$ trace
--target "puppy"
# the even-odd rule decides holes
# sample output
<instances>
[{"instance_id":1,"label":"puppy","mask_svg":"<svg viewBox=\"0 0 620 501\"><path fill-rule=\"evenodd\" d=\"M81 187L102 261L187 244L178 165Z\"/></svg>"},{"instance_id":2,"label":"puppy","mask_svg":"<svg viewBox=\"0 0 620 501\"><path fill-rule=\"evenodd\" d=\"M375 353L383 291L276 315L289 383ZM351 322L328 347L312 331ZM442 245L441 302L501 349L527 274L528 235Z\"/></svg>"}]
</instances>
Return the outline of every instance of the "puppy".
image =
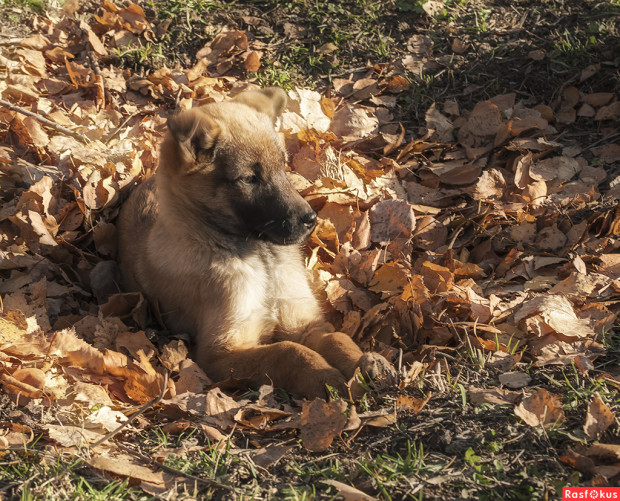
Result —
<instances>
[{"instance_id":1,"label":"puppy","mask_svg":"<svg viewBox=\"0 0 620 501\"><path fill-rule=\"evenodd\" d=\"M326 396L326 385L345 392L345 382L358 367L372 376L382 375L393 376L395 372L384 358L374 353L364 354L345 333L329 332L308 281L299 244L305 241L316 225L317 215L290 183L285 173L286 154L273 125L286 106L286 94L278 87L242 93L232 100L183 111L168 120L169 131L162 144L159 166L154 177L139 186L123 206L119 218L119 252L124 285L129 290L142 291L158 308L168 328L172 331L190 333L195 343L194 358L213 380L244 377L257 384L270 382L295 394L306 397Z\"/></svg>"}]
</instances>

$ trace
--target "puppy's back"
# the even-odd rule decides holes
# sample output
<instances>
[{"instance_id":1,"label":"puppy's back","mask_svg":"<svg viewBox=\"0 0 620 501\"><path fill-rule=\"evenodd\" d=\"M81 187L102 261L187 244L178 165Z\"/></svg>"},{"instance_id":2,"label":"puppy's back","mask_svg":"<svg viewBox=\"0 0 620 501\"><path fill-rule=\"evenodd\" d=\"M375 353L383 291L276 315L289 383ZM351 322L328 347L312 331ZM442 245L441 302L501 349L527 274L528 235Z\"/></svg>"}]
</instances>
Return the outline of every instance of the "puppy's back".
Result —
<instances>
[{"instance_id":1,"label":"puppy's back","mask_svg":"<svg viewBox=\"0 0 620 501\"><path fill-rule=\"evenodd\" d=\"M144 268L144 261L147 255L147 245L148 235L156 220L158 212L157 193L155 179L151 177L138 186L131 194L124 204L120 212L117 225L118 229L118 244L120 265L124 290L137 291L141 289L141 281L140 276L146 272Z\"/></svg>"}]
</instances>

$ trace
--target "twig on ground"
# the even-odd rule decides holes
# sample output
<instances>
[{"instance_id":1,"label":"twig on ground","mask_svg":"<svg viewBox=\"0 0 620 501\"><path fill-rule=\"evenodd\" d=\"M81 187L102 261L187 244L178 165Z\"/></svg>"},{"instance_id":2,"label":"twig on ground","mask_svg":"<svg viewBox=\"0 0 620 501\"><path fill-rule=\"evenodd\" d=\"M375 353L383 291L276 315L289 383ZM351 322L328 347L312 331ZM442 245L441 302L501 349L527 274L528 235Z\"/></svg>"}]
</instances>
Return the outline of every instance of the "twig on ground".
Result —
<instances>
[{"instance_id":1,"label":"twig on ground","mask_svg":"<svg viewBox=\"0 0 620 501\"><path fill-rule=\"evenodd\" d=\"M130 115L117 127L113 130L109 132L106 136L101 139L102 143L106 144L116 135L122 130L123 130L130 120L136 116L149 112L143 110L137 112Z\"/></svg>"},{"instance_id":2,"label":"twig on ground","mask_svg":"<svg viewBox=\"0 0 620 501\"><path fill-rule=\"evenodd\" d=\"M105 89L104 80L98 63L96 59L93 55L92 51L87 50L87 57L94 72L97 78L97 83L101 94L101 98L100 109L105 108L106 99L105 98Z\"/></svg>"},{"instance_id":3,"label":"twig on ground","mask_svg":"<svg viewBox=\"0 0 620 501\"><path fill-rule=\"evenodd\" d=\"M43 124L56 130L61 133L69 135L85 143L89 143L90 141L87 137L77 132L73 131L46 118L37 113L22 108L0 98L0 105L24 115L29 116L34 118Z\"/></svg>"},{"instance_id":4,"label":"twig on ground","mask_svg":"<svg viewBox=\"0 0 620 501\"><path fill-rule=\"evenodd\" d=\"M597 141L584 148L583 148L582 152L587 151L597 146L602 143L606 143L608 142L610 143L615 140L615 139L620 137L620 133L616 133L609 136L604 137Z\"/></svg>"},{"instance_id":5,"label":"twig on ground","mask_svg":"<svg viewBox=\"0 0 620 501\"><path fill-rule=\"evenodd\" d=\"M92 444L91 447L93 448L112 438L125 428L131 422L136 418L143 414L148 410L158 404L163 398L167 389L167 387L169 376L169 372L166 368L164 375L164 379L161 392L156 398L145 404L135 413L119 426L103 437Z\"/></svg>"}]
</instances>

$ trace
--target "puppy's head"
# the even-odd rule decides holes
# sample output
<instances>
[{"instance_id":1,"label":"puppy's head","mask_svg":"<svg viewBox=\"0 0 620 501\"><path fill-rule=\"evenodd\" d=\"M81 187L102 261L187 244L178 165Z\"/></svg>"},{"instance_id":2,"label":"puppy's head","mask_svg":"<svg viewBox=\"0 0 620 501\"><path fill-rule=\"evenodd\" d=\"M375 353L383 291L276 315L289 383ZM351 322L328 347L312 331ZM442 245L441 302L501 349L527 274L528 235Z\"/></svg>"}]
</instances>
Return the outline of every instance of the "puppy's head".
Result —
<instances>
[{"instance_id":1,"label":"puppy's head","mask_svg":"<svg viewBox=\"0 0 620 501\"><path fill-rule=\"evenodd\" d=\"M286 94L278 87L241 93L231 101L216 103L182 112L168 120L169 133L163 143L158 173L160 190L164 192L165 206L162 211L172 210L176 216L191 219L193 224L199 224L226 235L260 239L283 245L299 243L309 235L316 223L316 214L288 181L285 172L285 153L280 140L274 130L273 125L286 106Z\"/></svg>"}]
</instances>

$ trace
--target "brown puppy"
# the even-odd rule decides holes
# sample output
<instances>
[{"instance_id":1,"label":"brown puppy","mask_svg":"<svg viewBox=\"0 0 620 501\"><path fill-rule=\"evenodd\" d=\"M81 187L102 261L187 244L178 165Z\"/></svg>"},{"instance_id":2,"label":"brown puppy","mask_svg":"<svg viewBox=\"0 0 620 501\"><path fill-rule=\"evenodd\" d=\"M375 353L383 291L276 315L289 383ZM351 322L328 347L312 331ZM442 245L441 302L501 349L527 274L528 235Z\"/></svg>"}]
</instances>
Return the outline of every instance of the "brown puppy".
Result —
<instances>
[{"instance_id":1,"label":"brown puppy","mask_svg":"<svg viewBox=\"0 0 620 501\"><path fill-rule=\"evenodd\" d=\"M372 353L363 355L358 347L346 334L327 332L318 304L309 285L299 246L311 233L316 223L316 214L291 185L285 174L285 152L272 125L286 106L286 94L280 88L242 93L231 101L211 104L179 113L169 120L169 131L161 147L160 163L155 176L138 187L124 205L119 218L119 251L124 282L128 289L141 291L157 305L171 331L190 333L195 341L195 358L209 376L216 380L248 378L256 383L270 382L305 397L325 396L325 383L343 392L345 380L359 367L371 375L394 374L384 357Z\"/></svg>"}]
</instances>

